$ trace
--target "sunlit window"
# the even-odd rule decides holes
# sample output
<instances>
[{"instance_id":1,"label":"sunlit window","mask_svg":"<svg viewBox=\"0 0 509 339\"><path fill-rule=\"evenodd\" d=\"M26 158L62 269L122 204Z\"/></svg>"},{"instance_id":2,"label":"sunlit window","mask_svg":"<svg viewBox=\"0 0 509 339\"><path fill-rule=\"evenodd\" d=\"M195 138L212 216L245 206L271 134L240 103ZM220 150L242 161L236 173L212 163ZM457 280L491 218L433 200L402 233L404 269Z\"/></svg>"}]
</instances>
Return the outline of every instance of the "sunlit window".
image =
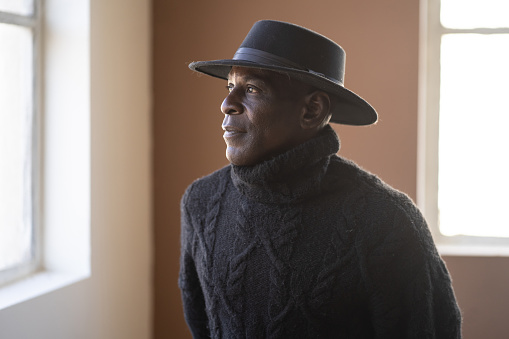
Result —
<instances>
[{"instance_id":1,"label":"sunlit window","mask_svg":"<svg viewBox=\"0 0 509 339\"><path fill-rule=\"evenodd\" d=\"M13 279L33 269L36 261L36 205L38 157L36 144L37 78L37 30L38 24L35 1L23 0L0 0L0 284Z\"/></svg>"},{"instance_id":2,"label":"sunlit window","mask_svg":"<svg viewBox=\"0 0 509 339\"><path fill-rule=\"evenodd\" d=\"M509 238L509 220L506 216L506 210L509 205L509 161L508 157L509 137L507 130L509 121L509 0L429 0L427 28L427 88L426 177L427 182L426 203L427 215L439 241L448 242L452 238L460 239L462 243L468 243L469 238Z\"/></svg>"},{"instance_id":3,"label":"sunlit window","mask_svg":"<svg viewBox=\"0 0 509 339\"><path fill-rule=\"evenodd\" d=\"M506 210L509 205L509 130L509 34L447 34L442 37L441 60L442 69L441 78L439 173L439 194L440 230L447 235L461 234L487 236L509 236L509 221Z\"/></svg>"},{"instance_id":4,"label":"sunlit window","mask_svg":"<svg viewBox=\"0 0 509 339\"><path fill-rule=\"evenodd\" d=\"M444 32L441 39L441 63L439 137L439 205L440 231L447 235L463 234L481 236L498 236L509 237L509 220L506 216L506 209L509 204L509 134L507 130L509 123L509 34L495 32L477 32L475 28L509 27L509 0L480 0L476 1L442 0L441 20L443 25L450 29L464 29L459 32Z\"/></svg>"},{"instance_id":5,"label":"sunlit window","mask_svg":"<svg viewBox=\"0 0 509 339\"><path fill-rule=\"evenodd\" d=\"M455 29L493 28L505 27L509 27L509 1L505 0L441 0L441 7L440 20L443 27Z\"/></svg>"}]
</instances>

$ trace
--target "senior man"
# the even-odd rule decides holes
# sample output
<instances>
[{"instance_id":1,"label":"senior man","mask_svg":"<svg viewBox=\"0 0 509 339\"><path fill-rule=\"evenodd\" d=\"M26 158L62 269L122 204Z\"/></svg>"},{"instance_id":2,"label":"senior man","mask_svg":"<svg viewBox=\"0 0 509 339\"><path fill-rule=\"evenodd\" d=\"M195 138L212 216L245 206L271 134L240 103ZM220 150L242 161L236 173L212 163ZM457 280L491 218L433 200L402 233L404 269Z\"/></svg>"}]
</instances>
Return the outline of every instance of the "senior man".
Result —
<instances>
[{"instance_id":1,"label":"senior man","mask_svg":"<svg viewBox=\"0 0 509 339\"><path fill-rule=\"evenodd\" d=\"M460 338L461 319L447 270L436 249L425 221L410 199L353 163L338 156L339 140L329 123L368 125L377 121L377 113L367 102L343 86L345 52L340 46L323 36L299 26L283 22L264 20L254 25L232 59L191 63L189 67L193 70L227 80L228 93L221 106L226 154L230 165L194 182L182 197L182 243L180 281L186 319L194 338Z\"/></svg>"}]
</instances>

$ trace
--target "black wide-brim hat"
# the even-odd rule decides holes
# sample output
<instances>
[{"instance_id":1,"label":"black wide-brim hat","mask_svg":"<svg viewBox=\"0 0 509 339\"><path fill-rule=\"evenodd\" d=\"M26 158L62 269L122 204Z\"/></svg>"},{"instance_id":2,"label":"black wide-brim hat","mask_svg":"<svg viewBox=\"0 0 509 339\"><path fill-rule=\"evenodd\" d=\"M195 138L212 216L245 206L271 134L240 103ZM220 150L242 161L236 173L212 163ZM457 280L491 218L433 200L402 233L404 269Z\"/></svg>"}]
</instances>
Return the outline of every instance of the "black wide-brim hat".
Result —
<instances>
[{"instance_id":1,"label":"black wide-brim hat","mask_svg":"<svg viewBox=\"0 0 509 339\"><path fill-rule=\"evenodd\" d=\"M255 23L232 59L191 62L189 69L222 79L227 79L232 66L246 67L263 69L286 73L291 77L324 91L336 98L332 113L331 122L349 125L368 125L377 122L377 114L375 110L369 103L353 92L344 87L345 59L345 52L341 46L320 34L300 26L284 22L268 20L263 20Z\"/></svg>"}]
</instances>

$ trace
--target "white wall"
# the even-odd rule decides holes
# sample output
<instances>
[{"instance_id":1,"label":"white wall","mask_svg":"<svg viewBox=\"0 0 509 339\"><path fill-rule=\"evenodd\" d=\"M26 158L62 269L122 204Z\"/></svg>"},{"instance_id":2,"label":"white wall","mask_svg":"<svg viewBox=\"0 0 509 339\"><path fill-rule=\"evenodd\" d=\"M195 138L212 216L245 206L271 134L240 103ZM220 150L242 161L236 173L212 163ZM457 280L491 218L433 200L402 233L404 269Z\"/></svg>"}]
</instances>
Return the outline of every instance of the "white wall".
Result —
<instances>
[{"instance_id":1,"label":"white wall","mask_svg":"<svg viewBox=\"0 0 509 339\"><path fill-rule=\"evenodd\" d=\"M91 161L90 174L91 276L84 280L0 311L0 338L5 339L117 339L148 339L151 334L151 271L152 259L151 230L150 159L151 155L150 124L150 0L90 0L90 157Z\"/></svg>"}]
</instances>

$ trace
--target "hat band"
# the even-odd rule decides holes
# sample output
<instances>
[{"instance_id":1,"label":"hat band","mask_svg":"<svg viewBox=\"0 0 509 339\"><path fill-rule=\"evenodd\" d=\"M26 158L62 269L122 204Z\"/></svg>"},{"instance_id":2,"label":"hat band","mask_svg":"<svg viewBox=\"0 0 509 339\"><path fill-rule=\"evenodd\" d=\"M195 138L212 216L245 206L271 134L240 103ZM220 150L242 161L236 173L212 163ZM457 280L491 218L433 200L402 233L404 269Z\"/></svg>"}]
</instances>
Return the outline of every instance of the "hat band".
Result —
<instances>
[{"instance_id":1,"label":"hat band","mask_svg":"<svg viewBox=\"0 0 509 339\"><path fill-rule=\"evenodd\" d=\"M246 47L242 47L238 49L233 58L233 60L237 60L248 61L262 64L285 67L290 68L294 68L300 70L306 71L318 76L323 77L338 84L343 85L342 82L326 75L303 67L287 59L261 50Z\"/></svg>"}]
</instances>

